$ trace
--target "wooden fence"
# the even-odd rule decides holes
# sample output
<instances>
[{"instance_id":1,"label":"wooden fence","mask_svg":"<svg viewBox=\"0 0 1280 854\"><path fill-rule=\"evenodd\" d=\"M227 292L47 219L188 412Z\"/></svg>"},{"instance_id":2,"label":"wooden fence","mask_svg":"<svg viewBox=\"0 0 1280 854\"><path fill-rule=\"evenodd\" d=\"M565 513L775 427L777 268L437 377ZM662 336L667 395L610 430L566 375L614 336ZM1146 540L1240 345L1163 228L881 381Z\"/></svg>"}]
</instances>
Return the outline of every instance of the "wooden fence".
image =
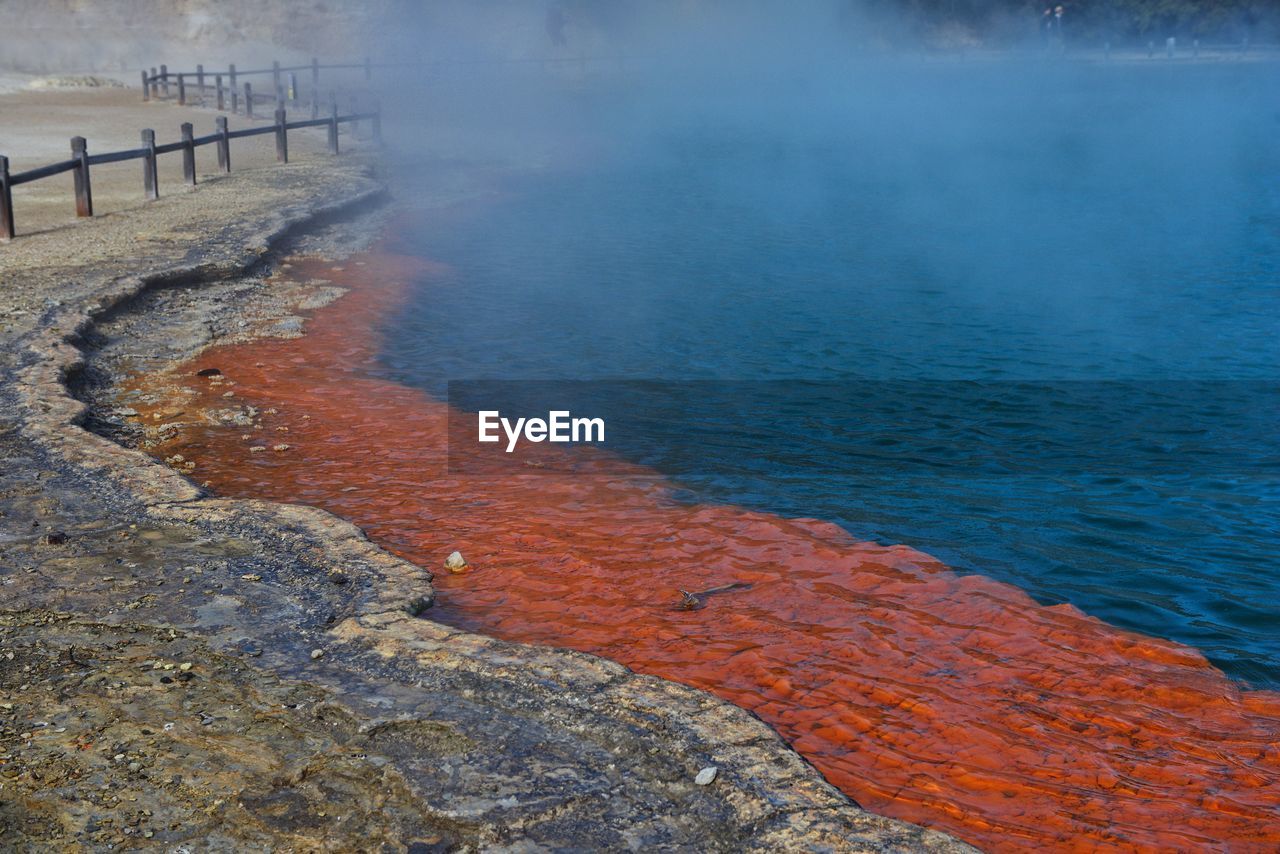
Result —
<instances>
[{"instance_id":1,"label":"wooden fence","mask_svg":"<svg viewBox=\"0 0 1280 854\"><path fill-rule=\"evenodd\" d=\"M288 163L288 131L314 127L327 127L329 153L339 154L339 125L348 123L354 131L362 120L369 122L374 143L381 143L381 110L375 101L372 109L361 113L353 96L349 113L340 115L336 92L329 92L328 117L319 117L318 89L319 69L363 69L367 81L371 72L371 63L320 66L315 60L311 65L283 69L277 61L271 69L237 72L233 64L227 72L233 87L239 75L274 74L274 89L265 99L274 102L273 122L269 125L230 131L226 115L216 117L214 133L195 137L192 123L181 124L179 141L157 145L153 129L143 129L139 148L90 155L85 137L77 136L71 139L71 158L23 172L10 173L9 158L0 154L0 243L13 240L16 231L11 188L67 172L73 173L77 217L93 217L91 174L92 166L132 160L143 160L143 190L148 202L159 198L157 160L160 155L182 153L184 182L192 187L196 184L195 149L205 145L216 145L218 169L225 174L231 172L231 140L267 134L274 134L277 162ZM186 104L186 73L169 72L163 65L158 71L142 74L144 101L173 96L170 81L176 79L176 94L179 104ZM286 106L297 94L296 72L300 67L312 70L311 119L287 121ZM210 89L217 92L216 108L223 110L226 104L219 74L215 74L211 87L201 65L191 76L201 97ZM244 115L255 119L255 99L262 100L245 81ZM238 98L232 95L231 112L239 112ZM281 74L289 73L289 90L283 88Z\"/></svg>"},{"instance_id":2,"label":"wooden fence","mask_svg":"<svg viewBox=\"0 0 1280 854\"><path fill-rule=\"evenodd\" d=\"M366 84L371 80L373 67L393 67L389 64L376 65L367 59L360 63L322 64L314 58L308 65L283 66L276 60L270 68L239 70L232 63L225 71L209 70L198 64L193 71L170 71L165 64L141 72L143 100L175 100L180 105L187 105L192 98L198 99L202 105L208 105L210 98L217 109L254 117L256 106L264 102L271 104L273 109L288 105L295 107L308 103L312 120L319 117L324 91L321 87L321 71L360 71ZM242 78L271 75L270 86L258 85L256 92L252 82ZM304 79L309 77L305 102L299 80L298 72L306 72ZM332 99L335 90L331 88L327 91Z\"/></svg>"},{"instance_id":3,"label":"wooden fence","mask_svg":"<svg viewBox=\"0 0 1280 854\"><path fill-rule=\"evenodd\" d=\"M619 57L580 56L560 57L460 60L428 60L413 62L372 62L368 57L358 63L321 64L315 57L306 65L283 66L276 60L270 68L240 70L232 63L225 71L209 70L198 64L193 71L171 71L165 64L140 72L144 100L175 100L180 105L186 105L194 96L204 105L211 98L217 109L253 116L257 104L309 106L312 120L318 117L325 90L321 85L321 71L358 72L367 85L372 79L374 69L411 70L420 75L440 74L445 68L461 68L473 71L477 66L511 67L534 66L546 69L559 66L585 71L588 67L625 67L625 58ZM253 83L242 78L271 76L270 86L260 85L255 89Z\"/></svg>"}]
</instances>

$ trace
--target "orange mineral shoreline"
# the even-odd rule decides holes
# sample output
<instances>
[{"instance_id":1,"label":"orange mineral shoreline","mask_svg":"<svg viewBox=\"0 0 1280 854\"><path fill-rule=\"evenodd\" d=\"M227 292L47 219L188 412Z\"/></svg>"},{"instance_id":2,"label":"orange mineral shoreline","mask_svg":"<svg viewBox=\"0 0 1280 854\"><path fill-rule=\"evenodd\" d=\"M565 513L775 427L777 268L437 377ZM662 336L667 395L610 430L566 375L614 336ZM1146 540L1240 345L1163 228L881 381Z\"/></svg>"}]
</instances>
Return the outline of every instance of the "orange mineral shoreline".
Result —
<instances>
[{"instance_id":1,"label":"orange mineral shoreline","mask_svg":"<svg viewBox=\"0 0 1280 854\"><path fill-rule=\"evenodd\" d=\"M661 477L610 463L607 475L540 473L502 478L445 473L448 405L423 393L375 377L379 325L413 282L430 282L431 263L382 251L334 265L296 258L292 278L325 278L351 290L309 320L306 337L210 349L175 374L206 409L249 403L264 413L255 428L206 425L185 430L154 453L197 460L194 477L221 494L317 505L352 520L389 550L434 569L456 548L471 564L464 573L439 573L432 619L509 640L568 647L605 656L642 671L705 689L761 715L838 786L869 810L945 830L992 850L1127 851L1218 850L1271 852L1280 849L1280 693L1243 691L1193 649L1113 628L1068 606L1043 607L1015 587L980 576L962 576L917 550L858 542L836 526L723 506L678 504ZM699 610L681 610L679 590L701 591L735 582L746 586L704 597ZM153 391L176 379L139 377L135 387ZM194 375L208 366L224 372L215 382Z\"/></svg>"}]
</instances>

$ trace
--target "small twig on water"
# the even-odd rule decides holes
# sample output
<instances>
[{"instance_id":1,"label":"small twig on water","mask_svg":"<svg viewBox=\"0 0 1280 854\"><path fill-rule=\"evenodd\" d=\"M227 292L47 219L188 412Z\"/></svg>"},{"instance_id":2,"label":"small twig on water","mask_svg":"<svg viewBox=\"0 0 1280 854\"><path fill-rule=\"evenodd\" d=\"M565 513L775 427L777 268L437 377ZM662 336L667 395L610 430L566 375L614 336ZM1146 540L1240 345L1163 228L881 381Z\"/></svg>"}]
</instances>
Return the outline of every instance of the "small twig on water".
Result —
<instances>
[{"instance_id":1,"label":"small twig on water","mask_svg":"<svg viewBox=\"0 0 1280 854\"><path fill-rule=\"evenodd\" d=\"M684 590L679 590L682 598L677 608L681 610L697 610L703 607L703 598L710 595L740 589L748 589L753 585L743 582L735 582L723 585L694 593Z\"/></svg>"}]
</instances>

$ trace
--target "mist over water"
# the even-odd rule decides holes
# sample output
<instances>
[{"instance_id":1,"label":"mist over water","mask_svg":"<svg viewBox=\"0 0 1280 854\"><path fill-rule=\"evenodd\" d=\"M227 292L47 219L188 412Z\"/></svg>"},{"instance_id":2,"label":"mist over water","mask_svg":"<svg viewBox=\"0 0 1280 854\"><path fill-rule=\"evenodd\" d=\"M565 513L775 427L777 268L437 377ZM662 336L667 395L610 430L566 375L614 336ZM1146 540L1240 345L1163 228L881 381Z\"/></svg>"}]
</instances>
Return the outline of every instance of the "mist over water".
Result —
<instances>
[{"instance_id":1,"label":"mist over water","mask_svg":"<svg viewBox=\"0 0 1280 854\"><path fill-rule=\"evenodd\" d=\"M585 77L569 88L529 72L495 87L520 105L495 152L527 138L541 166L508 180L502 200L432 226L415 240L420 253L450 265L451 274L425 288L387 333L384 360L392 376L442 394L449 379L805 380L832 383L848 392L833 409L830 386L740 428L719 445L691 439L725 411L685 395L682 411L646 419L628 391L594 404L637 416L615 426L632 440L613 448L682 482L696 498L836 521L859 537L911 544L963 568L1019 584L1044 602L1068 601L1112 623L1196 645L1231 674L1259 685L1280 685L1278 545L1280 521L1273 434L1279 350L1280 155L1274 145L1277 71L1269 65L1153 67L1051 62L1036 57L970 64L818 55L809 63L790 45L745 66L706 57L671 74L657 66ZM1162 383L1162 394L1136 395L1134 414L1111 394L1096 415L1148 417L1155 431L1186 418L1186 406L1221 382L1251 427L1231 434L1238 454L1229 471L1209 471L1192 459L1139 457L1125 471L1063 468L1046 449L1043 470L957 472L945 456L955 418L992 422L1000 383L1081 384L1109 380ZM878 465L864 456L867 426L935 450ZM883 403L917 382L922 405L936 418L894 431ZM1026 455L1025 439L1053 440L1055 422L1040 412L1040 421L984 440ZM948 381L988 383L986 396L948 395ZM480 119L473 83L457 108ZM467 91L455 80L437 98Z\"/></svg>"}]
</instances>

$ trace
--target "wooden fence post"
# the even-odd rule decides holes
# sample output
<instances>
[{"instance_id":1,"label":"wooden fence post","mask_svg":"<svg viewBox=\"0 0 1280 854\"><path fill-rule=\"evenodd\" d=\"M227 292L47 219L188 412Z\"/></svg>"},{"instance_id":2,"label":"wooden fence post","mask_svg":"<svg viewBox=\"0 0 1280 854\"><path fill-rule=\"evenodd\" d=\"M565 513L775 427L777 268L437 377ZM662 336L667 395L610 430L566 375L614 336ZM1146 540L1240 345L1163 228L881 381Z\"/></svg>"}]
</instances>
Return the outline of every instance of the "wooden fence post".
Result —
<instances>
[{"instance_id":1,"label":"wooden fence post","mask_svg":"<svg viewBox=\"0 0 1280 854\"><path fill-rule=\"evenodd\" d=\"M277 98L281 87L281 77L280 64L278 60L273 61L273 92L277 93Z\"/></svg>"},{"instance_id":2,"label":"wooden fence post","mask_svg":"<svg viewBox=\"0 0 1280 854\"><path fill-rule=\"evenodd\" d=\"M160 67L161 83L162 87L163 97L167 99L170 97L170 89L168 73L166 65L162 64Z\"/></svg>"},{"instance_id":3,"label":"wooden fence post","mask_svg":"<svg viewBox=\"0 0 1280 854\"><path fill-rule=\"evenodd\" d=\"M224 173L231 173L230 141L227 116L218 116L215 121L219 138L216 144L219 169Z\"/></svg>"},{"instance_id":4,"label":"wooden fence post","mask_svg":"<svg viewBox=\"0 0 1280 854\"><path fill-rule=\"evenodd\" d=\"M0 242L7 242L13 239L15 235L15 230L10 179L9 158L0 154Z\"/></svg>"},{"instance_id":5,"label":"wooden fence post","mask_svg":"<svg viewBox=\"0 0 1280 854\"><path fill-rule=\"evenodd\" d=\"M234 63L230 64L228 69L229 79L229 88L234 93L238 92L236 67Z\"/></svg>"},{"instance_id":6,"label":"wooden fence post","mask_svg":"<svg viewBox=\"0 0 1280 854\"><path fill-rule=\"evenodd\" d=\"M93 217L93 211L87 145L85 138L77 136L71 139L72 158L79 161L79 165L73 170L77 217Z\"/></svg>"},{"instance_id":7,"label":"wooden fence post","mask_svg":"<svg viewBox=\"0 0 1280 854\"><path fill-rule=\"evenodd\" d=\"M222 75L220 74L215 74L216 100L216 109L222 112L225 108L223 82Z\"/></svg>"},{"instance_id":8,"label":"wooden fence post","mask_svg":"<svg viewBox=\"0 0 1280 854\"><path fill-rule=\"evenodd\" d=\"M196 186L195 152L193 127L192 123L182 123L181 128L181 136L183 144L183 169L184 181L190 186Z\"/></svg>"},{"instance_id":9,"label":"wooden fence post","mask_svg":"<svg viewBox=\"0 0 1280 854\"><path fill-rule=\"evenodd\" d=\"M201 101L203 104L205 85L205 79L204 68L202 64L197 64L196 68L197 82Z\"/></svg>"},{"instance_id":10,"label":"wooden fence post","mask_svg":"<svg viewBox=\"0 0 1280 854\"><path fill-rule=\"evenodd\" d=\"M178 105L186 105L185 82L185 76L182 72L177 75L178 87Z\"/></svg>"},{"instance_id":11,"label":"wooden fence post","mask_svg":"<svg viewBox=\"0 0 1280 854\"><path fill-rule=\"evenodd\" d=\"M245 115L250 119L254 118L252 88L250 83L246 81L244 85Z\"/></svg>"},{"instance_id":12,"label":"wooden fence post","mask_svg":"<svg viewBox=\"0 0 1280 854\"><path fill-rule=\"evenodd\" d=\"M150 94L151 98L155 99L159 97L159 84L157 76L157 69L153 66L150 70L150 77L151 81L150 86Z\"/></svg>"},{"instance_id":13,"label":"wooden fence post","mask_svg":"<svg viewBox=\"0 0 1280 854\"><path fill-rule=\"evenodd\" d=\"M329 151L331 155L337 155L339 152L339 142L338 109L336 93L330 92L330 104L331 114L328 126L328 141Z\"/></svg>"},{"instance_id":14,"label":"wooden fence post","mask_svg":"<svg viewBox=\"0 0 1280 854\"><path fill-rule=\"evenodd\" d=\"M311 91L313 103L318 101L319 83L319 65L318 58L313 57L311 61Z\"/></svg>"},{"instance_id":15,"label":"wooden fence post","mask_svg":"<svg viewBox=\"0 0 1280 854\"><path fill-rule=\"evenodd\" d=\"M155 138L155 132L151 129L143 129L141 133L142 146L148 150L143 159L144 190L147 200L155 200L159 198L157 160Z\"/></svg>"},{"instance_id":16,"label":"wooden fence post","mask_svg":"<svg viewBox=\"0 0 1280 854\"><path fill-rule=\"evenodd\" d=\"M150 100L150 84L148 78L147 72L144 68L141 72L142 87L143 91L143 96L142 100L146 102Z\"/></svg>"},{"instance_id":17,"label":"wooden fence post","mask_svg":"<svg viewBox=\"0 0 1280 854\"><path fill-rule=\"evenodd\" d=\"M239 112L239 95L236 89L232 86L231 91L231 113L236 114Z\"/></svg>"},{"instance_id":18,"label":"wooden fence post","mask_svg":"<svg viewBox=\"0 0 1280 854\"><path fill-rule=\"evenodd\" d=\"M287 127L286 118L286 112L284 107L278 107L275 112L276 130L276 147L277 161L281 163L288 163Z\"/></svg>"}]
</instances>

